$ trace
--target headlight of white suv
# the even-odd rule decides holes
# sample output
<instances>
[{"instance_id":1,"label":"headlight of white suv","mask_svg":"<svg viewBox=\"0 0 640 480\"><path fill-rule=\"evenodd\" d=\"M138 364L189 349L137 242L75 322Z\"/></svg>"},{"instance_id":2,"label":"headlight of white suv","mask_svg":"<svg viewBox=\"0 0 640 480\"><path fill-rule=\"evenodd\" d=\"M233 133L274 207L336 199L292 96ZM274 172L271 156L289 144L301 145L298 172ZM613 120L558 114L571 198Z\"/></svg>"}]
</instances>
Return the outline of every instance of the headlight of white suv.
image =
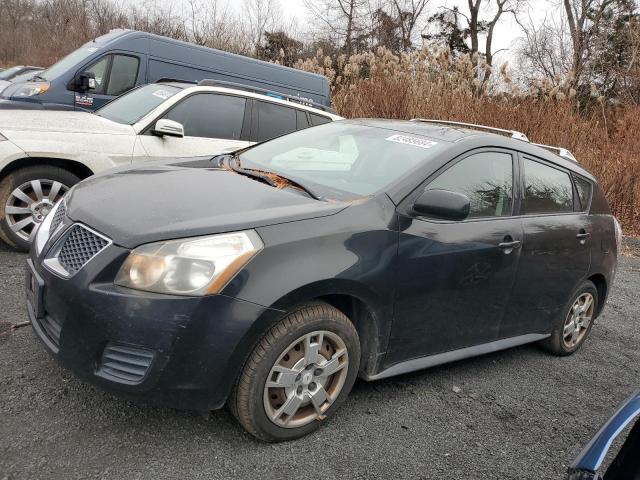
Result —
<instances>
[{"instance_id":1,"label":"headlight of white suv","mask_svg":"<svg viewBox=\"0 0 640 480\"><path fill-rule=\"evenodd\" d=\"M115 285L151 292L182 295L199 296L220 292L229 282L264 246L256 231L248 230L239 232L159 242L143 245L133 250L120 269L115 280Z\"/></svg>"}]
</instances>

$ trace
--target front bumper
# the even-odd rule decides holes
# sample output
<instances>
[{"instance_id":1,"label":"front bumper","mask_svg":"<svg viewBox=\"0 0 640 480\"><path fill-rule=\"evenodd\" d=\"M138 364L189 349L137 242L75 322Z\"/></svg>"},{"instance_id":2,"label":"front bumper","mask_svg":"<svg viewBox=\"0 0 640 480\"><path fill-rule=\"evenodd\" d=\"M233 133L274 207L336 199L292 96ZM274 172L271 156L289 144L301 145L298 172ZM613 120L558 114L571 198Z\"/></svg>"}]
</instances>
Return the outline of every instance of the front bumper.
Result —
<instances>
[{"instance_id":1,"label":"front bumper","mask_svg":"<svg viewBox=\"0 0 640 480\"><path fill-rule=\"evenodd\" d=\"M110 245L70 279L64 279L45 269L33 251L26 264L26 286L27 308L34 332L53 356L65 367L83 379L126 398L183 409L208 410L222 407L238 374L248 349L246 333L267 308L226 296L186 297L146 293L114 286L112 279L129 252L115 245Z\"/></svg>"}]
</instances>

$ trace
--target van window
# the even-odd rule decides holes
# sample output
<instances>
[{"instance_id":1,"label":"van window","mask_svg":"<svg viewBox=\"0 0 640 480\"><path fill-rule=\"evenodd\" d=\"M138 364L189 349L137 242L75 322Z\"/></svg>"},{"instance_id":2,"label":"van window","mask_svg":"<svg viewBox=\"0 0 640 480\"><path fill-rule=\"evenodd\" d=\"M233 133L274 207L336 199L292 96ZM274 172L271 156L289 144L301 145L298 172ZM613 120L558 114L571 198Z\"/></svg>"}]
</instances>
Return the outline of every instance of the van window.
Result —
<instances>
[{"instance_id":1,"label":"van window","mask_svg":"<svg viewBox=\"0 0 640 480\"><path fill-rule=\"evenodd\" d=\"M185 136L239 140L241 134L244 117L246 100L245 98L228 95L210 94L197 94L186 98L169 112L165 117L180 123L184 126Z\"/></svg>"},{"instance_id":2,"label":"van window","mask_svg":"<svg viewBox=\"0 0 640 480\"><path fill-rule=\"evenodd\" d=\"M136 57L125 55L114 55L113 58L106 94L117 96L131 89L135 86L138 71L139 59Z\"/></svg>"},{"instance_id":3,"label":"van window","mask_svg":"<svg viewBox=\"0 0 640 480\"><path fill-rule=\"evenodd\" d=\"M511 154L502 152L480 152L469 156L458 162L444 172L427 186L425 190L443 189L465 194L470 200L470 209L469 218L503 217L511 215L512 211L513 187L513 162Z\"/></svg>"},{"instance_id":4,"label":"van window","mask_svg":"<svg viewBox=\"0 0 640 480\"><path fill-rule=\"evenodd\" d=\"M556 213L569 212L573 211L573 188L569 174L563 171L529 159L524 159L525 193L525 199L524 214Z\"/></svg>"},{"instance_id":5,"label":"van window","mask_svg":"<svg viewBox=\"0 0 640 480\"><path fill-rule=\"evenodd\" d=\"M319 125L326 123L328 123L332 120L330 118L320 115L311 113L310 115L311 117L311 121L314 126Z\"/></svg>"},{"instance_id":6,"label":"van window","mask_svg":"<svg viewBox=\"0 0 640 480\"><path fill-rule=\"evenodd\" d=\"M106 79L110 58L110 56L105 56L89 67L83 70L88 73L92 73L95 77L95 82L96 86L95 89L91 90L91 93L104 94L106 89L107 77Z\"/></svg>"},{"instance_id":7,"label":"van window","mask_svg":"<svg viewBox=\"0 0 640 480\"><path fill-rule=\"evenodd\" d=\"M257 141L261 142L278 136L296 131L296 109L286 107L266 102L257 102L258 107L257 134Z\"/></svg>"}]
</instances>

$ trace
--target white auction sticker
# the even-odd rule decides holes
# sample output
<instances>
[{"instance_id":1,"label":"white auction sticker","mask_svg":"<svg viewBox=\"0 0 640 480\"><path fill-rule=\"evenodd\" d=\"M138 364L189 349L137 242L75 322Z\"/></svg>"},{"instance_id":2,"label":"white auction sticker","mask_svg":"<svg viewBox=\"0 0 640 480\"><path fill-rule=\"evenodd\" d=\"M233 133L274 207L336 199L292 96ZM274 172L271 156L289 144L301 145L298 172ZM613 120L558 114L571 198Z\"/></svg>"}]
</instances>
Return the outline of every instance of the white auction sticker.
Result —
<instances>
[{"instance_id":1,"label":"white auction sticker","mask_svg":"<svg viewBox=\"0 0 640 480\"><path fill-rule=\"evenodd\" d=\"M164 89L160 89L153 92L152 95L153 95L162 99L165 100L172 96L172 92L169 91Z\"/></svg>"},{"instance_id":2,"label":"white auction sticker","mask_svg":"<svg viewBox=\"0 0 640 480\"><path fill-rule=\"evenodd\" d=\"M385 139L389 141L405 144L427 149L437 145L437 142L432 141L417 137L396 134Z\"/></svg>"}]
</instances>

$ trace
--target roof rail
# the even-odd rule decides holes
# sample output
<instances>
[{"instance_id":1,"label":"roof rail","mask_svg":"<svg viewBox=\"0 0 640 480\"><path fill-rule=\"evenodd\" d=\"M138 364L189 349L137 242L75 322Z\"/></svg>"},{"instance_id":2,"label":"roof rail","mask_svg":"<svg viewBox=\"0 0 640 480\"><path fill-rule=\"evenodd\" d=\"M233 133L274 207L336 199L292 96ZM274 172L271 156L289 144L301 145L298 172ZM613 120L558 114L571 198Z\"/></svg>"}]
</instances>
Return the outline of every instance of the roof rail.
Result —
<instances>
[{"instance_id":1,"label":"roof rail","mask_svg":"<svg viewBox=\"0 0 640 480\"><path fill-rule=\"evenodd\" d=\"M574 155L568 150L564 148L540 144L533 143L533 145L552 151L561 157L577 163L578 162Z\"/></svg>"},{"instance_id":2,"label":"roof rail","mask_svg":"<svg viewBox=\"0 0 640 480\"><path fill-rule=\"evenodd\" d=\"M163 77L152 83L179 83L198 84L196 83L198 82L189 80L166 77Z\"/></svg>"},{"instance_id":3,"label":"roof rail","mask_svg":"<svg viewBox=\"0 0 640 480\"><path fill-rule=\"evenodd\" d=\"M483 125L459 122L429 119L415 118L410 121L439 124L462 127L467 128L486 131L495 133L506 134L512 138L527 142L529 142L528 137L524 133L516 131L497 128Z\"/></svg>"},{"instance_id":4,"label":"roof rail","mask_svg":"<svg viewBox=\"0 0 640 480\"><path fill-rule=\"evenodd\" d=\"M452 121L436 120L416 118L410 120L412 121L448 125L499 133L506 134L514 138L551 151L555 153L562 158L578 163L578 162L574 155L566 148L551 146L542 144L532 143L524 133L516 131L497 128L482 125L459 122Z\"/></svg>"},{"instance_id":5,"label":"roof rail","mask_svg":"<svg viewBox=\"0 0 640 480\"><path fill-rule=\"evenodd\" d=\"M292 96L282 93L248 85L212 79L203 79L197 83L200 86L219 87L235 89L268 96L274 98L296 103L307 106L333 114L338 114L333 108L317 103L310 99L298 96Z\"/></svg>"}]
</instances>

